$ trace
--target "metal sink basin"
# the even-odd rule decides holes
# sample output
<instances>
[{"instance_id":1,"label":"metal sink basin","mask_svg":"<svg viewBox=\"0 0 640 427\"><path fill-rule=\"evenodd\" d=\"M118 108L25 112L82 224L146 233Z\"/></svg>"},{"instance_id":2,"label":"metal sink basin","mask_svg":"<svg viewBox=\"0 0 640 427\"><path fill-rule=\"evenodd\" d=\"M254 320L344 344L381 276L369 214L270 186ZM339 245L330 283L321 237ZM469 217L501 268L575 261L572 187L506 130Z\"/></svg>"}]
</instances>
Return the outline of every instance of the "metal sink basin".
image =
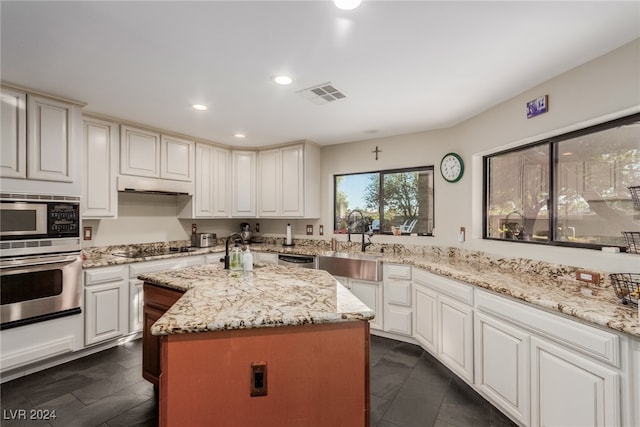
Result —
<instances>
[{"instance_id":1,"label":"metal sink basin","mask_svg":"<svg viewBox=\"0 0 640 427\"><path fill-rule=\"evenodd\" d=\"M318 269L324 270L335 276L341 276L350 278L377 282L382 280L382 264L379 256L368 254L338 252L328 252L318 256Z\"/></svg>"}]
</instances>

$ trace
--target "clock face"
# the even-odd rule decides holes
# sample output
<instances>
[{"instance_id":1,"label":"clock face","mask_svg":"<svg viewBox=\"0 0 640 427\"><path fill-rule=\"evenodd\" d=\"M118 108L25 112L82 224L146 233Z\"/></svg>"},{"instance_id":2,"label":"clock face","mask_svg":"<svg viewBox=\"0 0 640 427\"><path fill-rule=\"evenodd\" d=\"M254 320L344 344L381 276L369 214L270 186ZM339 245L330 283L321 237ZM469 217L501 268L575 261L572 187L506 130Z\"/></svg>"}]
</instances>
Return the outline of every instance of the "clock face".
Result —
<instances>
[{"instance_id":1,"label":"clock face","mask_svg":"<svg viewBox=\"0 0 640 427\"><path fill-rule=\"evenodd\" d=\"M464 171L464 164L461 157L455 153L447 153L443 158L441 162L440 167L441 173L444 179L449 182L456 182L461 179Z\"/></svg>"}]
</instances>

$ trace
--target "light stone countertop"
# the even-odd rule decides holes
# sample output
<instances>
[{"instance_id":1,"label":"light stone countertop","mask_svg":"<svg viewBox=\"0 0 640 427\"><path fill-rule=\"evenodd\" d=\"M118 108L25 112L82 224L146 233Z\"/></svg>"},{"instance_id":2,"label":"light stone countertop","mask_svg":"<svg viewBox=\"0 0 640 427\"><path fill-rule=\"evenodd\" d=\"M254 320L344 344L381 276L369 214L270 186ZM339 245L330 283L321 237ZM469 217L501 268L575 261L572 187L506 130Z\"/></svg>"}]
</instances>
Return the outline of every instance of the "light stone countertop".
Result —
<instances>
[{"instance_id":1,"label":"light stone countertop","mask_svg":"<svg viewBox=\"0 0 640 427\"><path fill-rule=\"evenodd\" d=\"M143 281L186 292L151 328L152 335L161 335L213 331L333 323L351 320L371 320L375 314L326 271L267 265L261 266L250 272L224 270L217 263L143 275L139 277Z\"/></svg>"},{"instance_id":2,"label":"light stone countertop","mask_svg":"<svg viewBox=\"0 0 640 427\"><path fill-rule=\"evenodd\" d=\"M496 257L480 252L460 250L456 248L418 247L399 246L386 247L384 254L373 248L366 250L370 254L377 254L383 263L394 263L411 265L442 276L498 293L535 306L589 323L635 336L640 338L640 322L638 318L638 307L634 305L622 305L612 290L606 272L600 272L604 281L598 285L576 281L575 276L576 267L552 264L528 259ZM87 251L84 268L121 264L224 251L224 245L212 248L200 249L190 253L147 257L132 259L114 256L107 250ZM327 251L323 241L311 241L310 245L298 245L291 250L278 244L264 245L251 245L251 250L275 253L293 253L307 255L318 255ZM357 250L356 244L351 250Z\"/></svg>"}]
</instances>

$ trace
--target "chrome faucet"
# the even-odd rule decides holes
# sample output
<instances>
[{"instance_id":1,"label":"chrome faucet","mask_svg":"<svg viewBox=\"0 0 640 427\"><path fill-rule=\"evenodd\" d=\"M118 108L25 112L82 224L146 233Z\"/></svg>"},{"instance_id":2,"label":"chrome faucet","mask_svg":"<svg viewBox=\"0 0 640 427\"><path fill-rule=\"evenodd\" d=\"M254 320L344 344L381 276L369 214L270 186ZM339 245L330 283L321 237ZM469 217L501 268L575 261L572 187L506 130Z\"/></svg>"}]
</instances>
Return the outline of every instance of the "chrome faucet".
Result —
<instances>
[{"instance_id":1,"label":"chrome faucet","mask_svg":"<svg viewBox=\"0 0 640 427\"><path fill-rule=\"evenodd\" d=\"M229 247L229 242L233 239L234 243L238 241L243 242L243 238L241 234L237 233L231 233L227 238L225 242L225 254L224 259L220 260L224 262L224 269L230 270Z\"/></svg>"},{"instance_id":2,"label":"chrome faucet","mask_svg":"<svg viewBox=\"0 0 640 427\"><path fill-rule=\"evenodd\" d=\"M373 231L365 232L365 218L363 213L359 210L355 209L348 213L346 217L347 224L349 224L349 219L351 215L358 214L360 215L360 220L362 235L361 251L364 252L366 251L366 247L372 244L370 237L373 235ZM348 241L351 242L351 233L352 231L350 226L348 225L347 229L348 233ZM365 233L368 237L368 242L365 242ZM357 218L356 223L357 225Z\"/></svg>"}]
</instances>

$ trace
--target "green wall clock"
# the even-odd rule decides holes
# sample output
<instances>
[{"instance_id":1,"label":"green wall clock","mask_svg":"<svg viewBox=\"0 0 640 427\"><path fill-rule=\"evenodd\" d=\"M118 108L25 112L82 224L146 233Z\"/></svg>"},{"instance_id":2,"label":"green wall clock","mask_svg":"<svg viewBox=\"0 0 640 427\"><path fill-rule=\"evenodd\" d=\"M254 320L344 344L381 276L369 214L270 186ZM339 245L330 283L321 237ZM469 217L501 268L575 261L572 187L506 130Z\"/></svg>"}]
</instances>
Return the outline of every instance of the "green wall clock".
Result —
<instances>
[{"instance_id":1,"label":"green wall clock","mask_svg":"<svg viewBox=\"0 0 640 427\"><path fill-rule=\"evenodd\" d=\"M462 178L464 171L464 163L462 159L458 154L454 153L447 153L442 159L440 165L440 171L443 178L447 181L453 183L458 181Z\"/></svg>"}]
</instances>

